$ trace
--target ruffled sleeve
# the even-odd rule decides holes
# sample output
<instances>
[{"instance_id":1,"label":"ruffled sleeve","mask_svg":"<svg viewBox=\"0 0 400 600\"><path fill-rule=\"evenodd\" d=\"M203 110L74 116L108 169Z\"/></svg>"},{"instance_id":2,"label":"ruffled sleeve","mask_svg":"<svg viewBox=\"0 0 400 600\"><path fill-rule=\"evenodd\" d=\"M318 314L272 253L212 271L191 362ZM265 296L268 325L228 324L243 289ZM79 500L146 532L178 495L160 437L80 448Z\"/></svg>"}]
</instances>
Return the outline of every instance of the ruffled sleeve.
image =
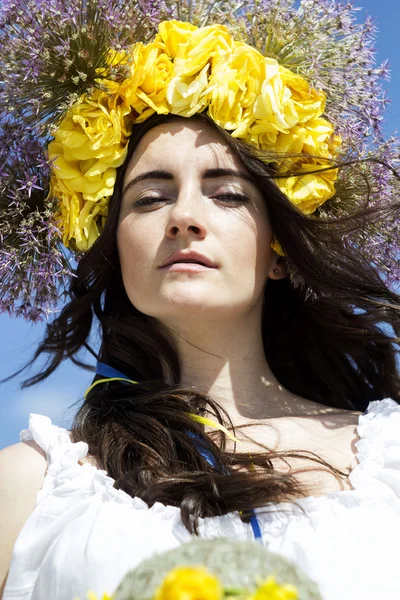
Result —
<instances>
[{"instance_id":1,"label":"ruffled sleeve","mask_svg":"<svg viewBox=\"0 0 400 600\"><path fill-rule=\"evenodd\" d=\"M179 508L156 503L150 508L139 498L133 498L121 490L113 487L114 481L107 473L88 463L82 465L78 462L87 455L88 447L84 442L73 443L67 431L52 424L48 417L35 414L30 414L29 429L20 432L21 441L34 440L46 453L48 468L42 490L38 493L36 507L22 529L14 546L10 569L4 596L4 600L45 600L49 599L68 600L78 597L84 600L89 589L101 597L106 593L111 595L124 575L145 558L153 554L155 549L162 551L178 546L180 542L174 532L180 520Z\"/></svg>"},{"instance_id":2,"label":"ruffled sleeve","mask_svg":"<svg viewBox=\"0 0 400 600\"><path fill-rule=\"evenodd\" d=\"M387 398L379 401L370 402L367 412L360 416L357 430L360 438L356 444L359 464L350 475L351 483L356 489L384 495L393 494L400 499L400 407L394 399Z\"/></svg>"},{"instance_id":3,"label":"ruffled sleeve","mask_svg":"<svg viewBox=\"0 0 400 600\"><path fill-rule=\"evenodd\" d=\"M54 425L49 417L31 413L29 417L29 428L21 431L20 436L20 441L26 441L33 440L45 451L47 460L49 466L56 463L63 464L68 464L77 462L86 456L88 451L88 445L83 442L72 443L67 430Z\"/></svg>"},{"instance_id":4,"label":"ruffled sleeve","mask_svg":"<svg viewBox=\"0 0 400 600\"><path fill-rule=\"evenodd\" d=\"M71 477L71 469L79 473L78 469L82 469L78 462L87 456L88 450L88 445L84 442L72 443L67 430L52 424L51 419L46 416L35 414L30 414L29 419L29 428L21 431L20 436L20 442L34 440L45 453L48 466L47 474L45 478L43 487L38 494L36 504L37 505L44 500L44 498L53 493L54 489L60 485L64 479L66 482ZM68 472L68 476L65 478L62 473Z\"/></svg>"}]
</instances>

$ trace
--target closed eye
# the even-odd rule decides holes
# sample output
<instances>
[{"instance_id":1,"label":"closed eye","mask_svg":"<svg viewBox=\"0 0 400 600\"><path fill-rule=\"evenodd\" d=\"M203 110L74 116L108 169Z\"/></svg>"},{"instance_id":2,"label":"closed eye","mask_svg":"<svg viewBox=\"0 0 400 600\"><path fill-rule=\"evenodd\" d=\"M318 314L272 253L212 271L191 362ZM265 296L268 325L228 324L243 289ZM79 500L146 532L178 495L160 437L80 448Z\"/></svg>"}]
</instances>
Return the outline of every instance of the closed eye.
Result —
<instances>
[{"instance_id":1,"label":"closed eye","mask_svg":"<svg viewBox=\"0 0 400 600\"><path fill-rule=\"evenodd\" d=\"M166 198L158 197L143 197L134 202L134 206L148 206L167 200Z\"/></svg>"},{"instance_id":2,"label":"closed eye","mask_svg":"<svg viewBox=\"0 0 400 600\"><path fill-rule=\"evenodd\" d=\"M248 197L242 194L234 193L228 193L224 194L219 194L213 197L213 199L221 201L231 202L238 203L243 203L248 202ZM161 197L143 197L134 202L135 207L145 206L149 206L166 201L168 201L168 199Z\"/></svg>"},{"instance_id":3,"label":"closed eye","mask_svg":"<svg viewBox=\"0 0 400 600\"><path fill-rule=\"evenodd\" d=\"M248 202L248 197L242 194L234 193L228 193L224 194L220 194L216 196L213 197L214 199L232 201L236 203L238 202L242 202L243 203Z\"/></svg>"}]
</instances>

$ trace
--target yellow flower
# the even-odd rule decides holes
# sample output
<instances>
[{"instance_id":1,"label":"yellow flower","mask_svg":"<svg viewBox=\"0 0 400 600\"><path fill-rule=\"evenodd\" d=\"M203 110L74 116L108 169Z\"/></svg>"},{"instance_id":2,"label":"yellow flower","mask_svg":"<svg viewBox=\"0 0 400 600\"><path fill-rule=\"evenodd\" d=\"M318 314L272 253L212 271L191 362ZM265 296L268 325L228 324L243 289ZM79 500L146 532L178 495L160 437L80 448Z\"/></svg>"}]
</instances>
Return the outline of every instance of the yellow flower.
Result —
<instances>
[{"instance_id":1,"label":"yellow flower","mask_svg":"<svg viewBox=\"0 0 400 600\"><path fill-rule=\"evenodd\" d=\"M285 256L285 254L280 244L275 235L274 234L271 243L271 248L280 256Z\"/></svg>"},{"instance_id":2,"label":"yellow flower","mask_svg":"<svg viewBox=\"0 0 400 600\"><path fill-rule=\"evenodd\" d=\"M292 167L298 163L312 162L314 158L334 159L341 144L341 138L333 133L333 125L325 119L321 118L317 118L292 127L288 133L263 133L261 125L255 125L250 129L249 136L257 136L258 142L261 148L266 151L270 151L277 155L274 162L280 167L280 171L289 171Z\"/></svg>"},{"instance_id":3,"label":"yellow flower","mask_svg":"<svg viewBox=\"0 0 400 600\"><path fill-rule=\"evenodd\" d=\"M85 201L81 193L72 191L64 185L62 181L57 181L52 183L52 195L58 199L59 203L58 212L53 216L62 235L64 245L73 247L81 251L85 251L94 243L101 232L108 214L108 198L102 198L97 202L89 200Z\"/></svg>"},{"instance_id":4,"label":"yellow flower","mask_svg":"<svg viewBox=\"0 0 400 600\"><path fill-rule=\"evenodd\" d=\"M324 164L320 165L315 162L315 164L308 163L296 170L299 175L295 175L287 178L277 178L276 183L281 190L292 202L299 210L305 214L311 214L321 205L334 195L335 191L335 182L337 178L338 170L333 168L325 171L318 172L319 169L324 169L330 165ZM304 174L300 174L303 170ZM310 172L314 170L317 172Z\"/></svg>"},{"instance_id":5,"label":"yellow flower","mask_svg":"<svg viewBox=\"0 0 400 600\"><path fill-rule=\"evenodd\" d=\"M335 194L334 184L337 178L337 169L322 171L321 169L331 166L329 160L335 158L341 143L340 137L335 135L332 124L320 116L325 108L325 95L311 88L303 78L278 65L273 59L265 58L265 75L260 94L254 105L255 122L249 129L245 139L266 152L270 152L277 167L278 174L293 171L294 175L284 179L276 179L278 186L303 213L310 214ZM321 170L320 173L310 173L314 170ZM304 175L296 174L304 171ZM275 250L281 249L276 245Z\"/></svg>"},{"instance_id":6,"label":"yellow flower","mask_svg":"<svg viewBox=\"0 0 400 600\"><path fill-rule=\"evenodd\" d=\"M301 123L319 117L325 111L326 97L322 91L317 91L309 86L308 82L303 78L284 67L280 66L280 74L283 85L287 87L291 93L291 100L295 108L298 120Z\"/></svg>"},{"instance_id":7,"label":"yellow flower","mask_svg":"<svg viewBox=\"0 0 400 600\"><path fill-rule=\"evenodd\" d=\"M201 112L208 103L209 98L208 89L209 89L208 74L209 65L207 64L197 76L186 76L182 74L173 77L168 87L167 94L167 100L170 107L170 112L173 114L189 117L196 113Z\"/></svg>"},{"instance_id":8,"label":"yellow flower","mask_svg":"<svg viewBox=\"0 0 400 600\"><path fill-rule=\"evenodd\" d=\"M166 99L167 87L172 75L173 69L173 64L159 35L157 35L155 41L147 45L140 43L135 44L132 53L133 60L132 69L132 76L131 80L125 83L125 100L140 116L135 119L136 122L143 121L156 111L159 114L166 114L170 111L167 106ZM122 90L118 93L122 94Z\"/></svg>"},{"instance_id":9,"label":"yellow flower","mask_svg":"<svg viewBox=\"0 0 400 600\"><path fill-rule=\"evenodd\" d=\"M286 178L278 178L275 180L278 187L299 210L304 214L312 214L330 198L334 196L335 192L335 185L338 175L338 169L334 168L327 168L331 166L326 162L314 160L307 163L295 169L297 174ZM286 256L278 240L274 236L271 246L280 256Z\"/></svg>"},{"instance_id":10,"label":"yellow flower","mask_svg":"<svg viewBox=\"0 0 400 600\"><path fill-rule=\"evenodd\" d=\"M232 132L233 137L245 137L249 127L254 121L252 110L253 105L260 92L263 72L263 57L258 51L243 43L235 43L233 50L226 56L217 57L214 61L210 79L211 93L208 113L217 124Z\"/></svg>"},{"instance_id":11,"label":"yellow flower","mask_svg":"<svg viewBox=\"0 0 400 600\"><path fill-rule=\"evenodd\" d=\"M290 133L291 128L321 115L325 106L325 94L310 88L307 82L301 77L292 73L279 65L275 59L265 57L263 79L260 94L254 103L254 116L258 127L253 129L250 141L261 146L262 140L258 139L257 133L270 133L267 144L274 144L277 132Z\"/></svg>"},{"instance_id":12,"label":"yellow flower","mask_svg":"<svg viewBox=\"0 0 400 600\"><path fill-rule=\"evenodd\" d=\"M167 50L173 61L173 75L167 89L167 99L171 113L187 117L202 111L209 102L209 75L215 60L225 57L233 47L233 42L226 28L221 25L213 25L199 29L186 23L180 23L176 21L162 22L159 26L159 33L165 44Z\"/></svg>"},{"instance_id":13,"label":"yellow flower","mask_svg":"<svg viewBox=\"0 0 400 600\"><path fill-rule=\"evenodd\" d=\"M53 167L51 184L52 194L60 201L59 212L56 216L63 238L64 244L68 246L70 241L80 250L87 250L99 234L98 220L101 226L101 218L107 215L107 199L112 195L116 179L116 168L122 164L126 156L129 133L129 110L122 103L118 104L114 99L104 92L98 90L90 97L84 95L67 113L48 148L49 159L53 161Z\"/></svg>"},{"instance_id":14,"label":"yellow flower","mask_svg":"<svg viewBox=\"0 0 400 600\"><path fill-rule=\"evenodd\" d=\"M223 590L217 578L211 574L208 570L203 567L177 567L169 572L154 596L154 600L223 600Z\"/></svg>"},{"instance_id":15,"label":"yellow flower","mask_svg":"<svg viewBox=\"0 0 400 600\"><path fill-rule=\"evenodd\" d=\"M281 131L287 133L291 127L298 123L298 117L291 96L291 92L289 88L283 84L279 63L274 59L266 56L264 60L261 89L260 93L255 102L253 110L256 123L259 124L264 132L273 132Z\"/></svg>"},{"instance_id":16,"label":"yellow flower","mask_svg":"<svg viewBox=\"0 0 400 600\"><path fill-rule=\"evenodd\" d=\"M190 34L198 30L198 28L188 22L182 22L174 20L169 21L164 21L159 24L158 31L166 47L169 56L174 59L178 56L183 56L186 51Z\"/></svg>"},{"instance_id":17,"label":"yellow flower","mask_svg":"<svg viewBox=\"0 0 400 600\"><path fill-rule=\"evenodd\" d=\"M290 134L279 134L277 142L277 152L301 152L305 154L309 154L315 157L334 158L337 153L337 149L341 141L339 136L334 136L334 129L332 124L325 119L320 117L305 122L294 127Z\"/></svg>"},{"instance_id":18,"label":"yellow flower","mask_svg":"<svg viewBox=\"0 0 400 600\"><path fill-rule=\"evenodd\" d=\"M248 600L298 600L299 597L296 588L292 585L289 584L283 585L278 584L274 576L270 576L257 590Z\"/></svg>"},{"instance_id":19,"label":"yellow flower","mask_svg":"<svg viewBox=\"0 0 400 600\"><path fill-rule=\"evenodd\" d=\"M153 42L146 45L141 42L132 45L127 53L113 53L110 49L109 54L111 63L125 65L129 75L121 82L97 79L98 84L105 86L110 94L118 101L122 102L129 112L132 108L140 116L135 118L136 122L143 121L155 112L165 114L169 113L165 100L167 85L171 77L173 64L167 53L161 37L157 34Z\"/></svg>"},{"instance_id":20,"label":"yellow flower","mask_svg":"<svg viewBox=\"0 0 400 600\"><path fill-rule=\"evenodd\" d=\"M177 75L181 73L187 76L194 75L202 70L207 63L211 62L216 55L224 55L232 49L234 43L227 28L222 25L214 25L198 28L188 23L184 23L176 21L165 21L159 24L159 34L165 45L167 53L174 62L174 70Z\"/></svg>"}]
</instances>

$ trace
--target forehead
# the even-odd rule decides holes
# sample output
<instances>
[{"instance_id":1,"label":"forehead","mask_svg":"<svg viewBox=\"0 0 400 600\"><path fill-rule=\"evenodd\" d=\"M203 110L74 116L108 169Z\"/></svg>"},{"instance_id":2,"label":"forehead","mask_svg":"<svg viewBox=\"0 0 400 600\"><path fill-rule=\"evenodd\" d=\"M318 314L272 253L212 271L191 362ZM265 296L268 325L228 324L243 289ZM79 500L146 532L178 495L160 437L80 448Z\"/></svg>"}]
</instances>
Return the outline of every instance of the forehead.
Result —
<instances>
[{"instance_id":1,"label":"forehead","mask_svg":"<svg viewBox=\"0 0 400 600\"><path fill-rule=\"evenodd\" d=\"M156 168L179 172L195 169L199 172L209 168L234 167L243 169L241 162L217 130L208 124L181 118L181 119L156 126L146 133L140 141L128 165L125 178L128 182L134 176L144 171Z\"/></svg>"}]
</instances>

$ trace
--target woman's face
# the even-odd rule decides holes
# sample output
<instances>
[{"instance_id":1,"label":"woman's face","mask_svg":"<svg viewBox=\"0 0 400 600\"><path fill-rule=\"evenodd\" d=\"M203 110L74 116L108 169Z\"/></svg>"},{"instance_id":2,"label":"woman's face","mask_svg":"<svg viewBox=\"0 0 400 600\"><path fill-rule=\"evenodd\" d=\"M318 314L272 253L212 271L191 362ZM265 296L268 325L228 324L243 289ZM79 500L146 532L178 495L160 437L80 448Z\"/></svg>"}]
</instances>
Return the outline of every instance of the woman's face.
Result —
<instances>
[{"instance_id":1,"label":"woman's face","mask_svg":"<svg viewBox=\"0 0 400 600\"><path fill-rule=\"evenodd\" d=\"M243 165L216 130L206 123L181 119L154 127L144 135L128 165L123 186L123 194L117 236L117 241L124 285L129 299L138 310L162 321L179 323L180 319L205 317L238 316L261 306L264 286L276 263L277 255L270 247L272 233L266 207L261 195ZM183 262L162 268L172 253L194 251L208 258L214 266L201 266ZM186 260L180 256L175 260Z\"/></svg>"}]
</instances>

